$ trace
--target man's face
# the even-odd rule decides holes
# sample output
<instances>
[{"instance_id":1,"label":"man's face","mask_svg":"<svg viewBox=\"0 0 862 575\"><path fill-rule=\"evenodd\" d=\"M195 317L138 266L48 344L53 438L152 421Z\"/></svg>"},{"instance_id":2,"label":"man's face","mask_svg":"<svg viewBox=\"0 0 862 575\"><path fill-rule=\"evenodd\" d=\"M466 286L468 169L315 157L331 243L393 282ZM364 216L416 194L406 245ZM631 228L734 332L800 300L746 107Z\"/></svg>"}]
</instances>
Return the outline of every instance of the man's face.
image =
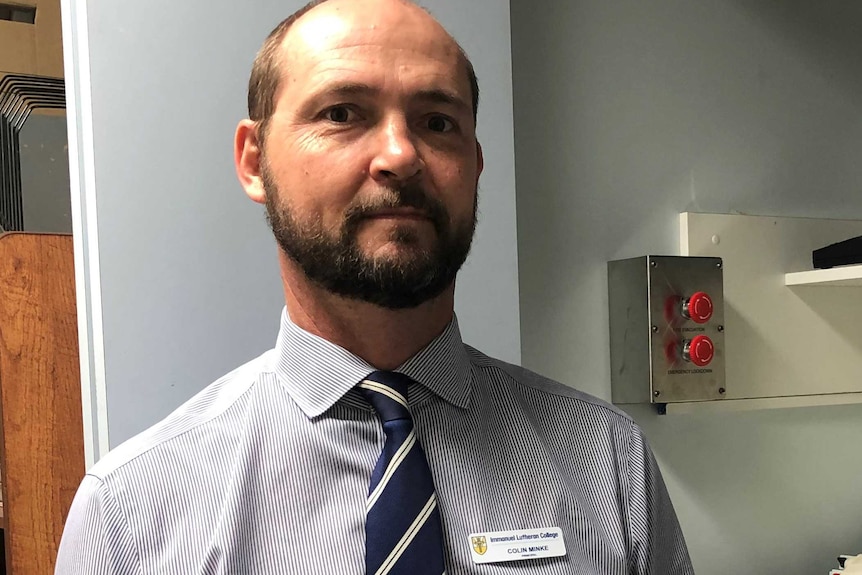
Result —
<instances>
[{"instance_id":1,"label":"man's face","mask_svg":"<svg viewBox=\"0 0 862 575\"><path fill-rule=\"evenodd\" d=\"M469 81L456 44L421 9L395 1L359 0L331 0L303 16L288 33L282 53L284 73L263 150L261 170L269 219L279 245L310 279L333 293L394 309L413 307L439 294L451 285L469 250L475 225L477 181L481 170L481 154L476 140Z\"/></svg>"}]
</instances>

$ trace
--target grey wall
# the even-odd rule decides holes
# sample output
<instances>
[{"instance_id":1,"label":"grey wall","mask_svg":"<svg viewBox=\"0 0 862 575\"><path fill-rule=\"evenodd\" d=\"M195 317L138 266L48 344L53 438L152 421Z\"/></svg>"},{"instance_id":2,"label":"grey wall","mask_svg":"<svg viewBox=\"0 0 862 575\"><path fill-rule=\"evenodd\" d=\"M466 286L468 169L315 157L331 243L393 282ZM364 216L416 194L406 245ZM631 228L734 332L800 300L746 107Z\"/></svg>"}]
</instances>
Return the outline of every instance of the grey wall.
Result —
<instances>
[{"instance_id":1,"label":"grey wall","mask_svg":"<svg viewBox=\"0 0 862 575\"><path fill-rule=\"evenodd\" d=\"M862 6L857 2L786 0L554 0L538 4L530 0L511 0L523 362L526 366L606 399L610 398L607 329L606 261L652 253L678 254L677 213L684 211L862 218L862 34ZM862 463L857 456L862 435L862 405L722 414L658 417L647 408L630 410L646 431L659 458L700 575L736 573L827 573L838 553L862 552L862 496L859 491Z\"/></svg>"},{"instance_id":2,"label":"grey wall","mask_svg":"<svg viewBox=\"0 0 862 575\"><path fill-rule=\"evenodd\" d=\"M96 310L89 318L103 317L104 404L94 408L106 412L111 447L153 423L218 376L273 346L283 299L277 271L276 252L260 208L246 199L233 173L232 140L237 121L244 117L245 87L253 56L268 31L304 1L237 3L209 0L126 2L76 0L71 6L87 13L92 100L94 181L79 194L94 194L98 226L89 217L83 232L98 242L96 287L85 286ZM485 145L486 171L481 182L481 221L474 253L459 281L457 308L466 342L513 362L520 360L509 19L508 6L496 0L438 0L427 3L472 55L485 94L480 111L480 137ZM91 362L99 370L99 357Z\"/></svg>"},{"instance_id":3,"label":"grey wall","mask_svg":"<svg viewBox=\"0 0 862 575\"><path fill-rule=\"evenodd\" d=\"M58 233L72 233L69 184L68 143L65 116L60 114L42 114L37 112L30 115L19 134L22 193L22 206L24 229L29 232Z\"/></svg>"}]
</instances>

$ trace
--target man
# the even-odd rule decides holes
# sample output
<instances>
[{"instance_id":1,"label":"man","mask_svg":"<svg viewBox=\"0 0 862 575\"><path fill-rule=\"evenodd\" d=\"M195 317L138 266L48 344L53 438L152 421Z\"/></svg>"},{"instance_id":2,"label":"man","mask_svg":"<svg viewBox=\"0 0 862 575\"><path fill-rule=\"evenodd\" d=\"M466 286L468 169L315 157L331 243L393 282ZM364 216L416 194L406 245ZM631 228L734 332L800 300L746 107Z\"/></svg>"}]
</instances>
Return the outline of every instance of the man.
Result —
<instances>
[{"instance_id":1,"label":"man","mask_svg":"<svg viewBox=\"0 0 862 575\"><path fill-rule=\"evenodd\" d=\"M88 472L72 506L56 565L60 574L322 573L331 574L513 573L680 574L692 572L683 539L655 462L639 430L627 416L600 401L516 367L489 358L462 344L453 311L455 275L467 256L475 224L477 187L484 160L475 133L478 92L472 67L457 43L423 10L405 0L329 0L306 7L274 30L256 59L249 88L250 119L239 123L235 143L237 174L250 199L264 204L278 244L286 304L276 348L215 382L158 425L114 450Z\"/></svg>"}]
</instances>

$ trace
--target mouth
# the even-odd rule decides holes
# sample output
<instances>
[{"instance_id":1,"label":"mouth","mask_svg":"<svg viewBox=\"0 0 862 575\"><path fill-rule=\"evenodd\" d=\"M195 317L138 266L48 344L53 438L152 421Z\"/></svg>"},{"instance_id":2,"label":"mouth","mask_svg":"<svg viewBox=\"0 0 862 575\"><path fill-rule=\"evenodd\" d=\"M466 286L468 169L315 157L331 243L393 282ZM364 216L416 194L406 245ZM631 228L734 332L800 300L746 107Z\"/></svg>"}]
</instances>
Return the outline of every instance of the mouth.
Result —
<instances>
[{"instance_id":1,"label":"mouth","mask_svg":"<svg viewBox=\"0 0 862 575\"><path fill-rule=\"evenodd\" d=\"M431 217L427 212L414 208L388 208L381 210L375 211L364 216L365 219L376 220L402 220L425 221L431 221Z\"/></svg>"}]
</instances>

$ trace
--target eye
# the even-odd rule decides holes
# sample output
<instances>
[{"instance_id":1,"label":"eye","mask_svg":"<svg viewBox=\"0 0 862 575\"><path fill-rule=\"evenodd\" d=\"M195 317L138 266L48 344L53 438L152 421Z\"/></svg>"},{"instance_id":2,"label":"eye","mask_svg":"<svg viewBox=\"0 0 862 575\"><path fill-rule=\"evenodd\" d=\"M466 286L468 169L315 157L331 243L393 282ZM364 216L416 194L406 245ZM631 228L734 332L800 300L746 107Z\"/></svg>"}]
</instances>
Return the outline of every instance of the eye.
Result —
<instances>
[{"instance_id":1,"label":"eye","mask_svg":"<svg viewBox=\"0 0 862 575\"><path fill-rule=\"evenodd\" d=\"M427 122L427 126L431 131L443 133L451 131L454 127L454 123L449 119L443 116L436 115L430 117Z\"/></svg>"},{"instance_id":2,"label":"eye","mask_svg":"<svg viewBox=\"0 0 862 575\"><path fill-rule=\"evenodd\" d=\"M348 122L354 118L354 113L346 106L335 106L330 108L324 112L324 117L328 120L335 123L344 123Z\"/></svg>"}]
</instances>

